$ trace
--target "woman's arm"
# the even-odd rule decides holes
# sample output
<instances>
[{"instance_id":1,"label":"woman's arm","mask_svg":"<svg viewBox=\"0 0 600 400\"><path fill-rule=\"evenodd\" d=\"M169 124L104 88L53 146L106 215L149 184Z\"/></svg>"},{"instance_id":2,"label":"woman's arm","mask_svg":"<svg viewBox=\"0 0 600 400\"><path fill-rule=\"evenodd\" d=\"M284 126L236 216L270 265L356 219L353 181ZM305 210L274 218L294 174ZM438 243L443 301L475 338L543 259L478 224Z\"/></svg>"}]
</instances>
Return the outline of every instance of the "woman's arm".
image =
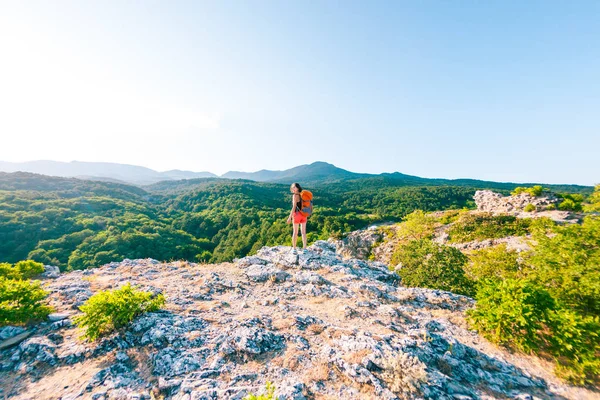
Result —
<instances>
[{"instance_id":1,"label":"woman's arm","mask_svg":"<svg viewBox=\"0 0 600 400\"><path fill-rule=\"evenodd\" d=\"M293 194L292 199L292 210L291 208L290 214L288 218L288 222L292 220L295 210L297 202L296 197L296 196L301 197L297 194Z\"/></svg>"}]
</instances>

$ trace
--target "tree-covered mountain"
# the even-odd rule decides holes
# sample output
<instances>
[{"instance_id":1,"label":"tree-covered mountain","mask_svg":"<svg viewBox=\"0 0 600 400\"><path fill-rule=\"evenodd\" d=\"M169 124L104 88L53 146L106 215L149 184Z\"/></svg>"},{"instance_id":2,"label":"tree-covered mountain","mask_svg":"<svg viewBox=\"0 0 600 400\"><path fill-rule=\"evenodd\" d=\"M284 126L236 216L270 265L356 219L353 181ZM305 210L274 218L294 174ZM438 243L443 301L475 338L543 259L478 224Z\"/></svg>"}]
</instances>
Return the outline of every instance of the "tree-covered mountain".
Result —
<instances>
[{"instance_id":1,"label":"tree-covered mountain","mask_svg":"<svg viewBox=\"0 0 600 400\"><path fill-rule=\"evenodd\" d=\"M0 161L0 171L10 172L21 171L53 176L74 177L86 180L96 180L107 182L145 186L151 191L155 188L183 188L204 182L206 178L236 179L285 184L296 182L312 186L328 186L332 184L340 184L345 187L357 189L396 186L463 186L507 190L512 190L518 186L534 186L540 183L523 183L497 182L468 179L452 179L426 178L404 174L399 172L374 174L352 172L328 163L319 161L310 164L300 165L283 171L265 170L250 172L229 171L220 177L209 172L198 172L175 170L160 172L148 168L130 165L111 163L72 162L66 163L51 161L35 161L24 163L9 163ZM576 185L542 185L556 191L591 193L591 187Z\"/></svg>"},{"instance_id":2,"label":"tree-covered mountain","mask_svg":"<svg viewBox=\"0 0 600 400\"><path fill-rule=\"evenodd\" d=\"M324 162L315 162L310 164L302 165L281 171L263 170L251 173L231 171L221 176L230 179L247 179L262 182L285 183L290 184L294 182L299 181L306 183L323 183L340 181L350 179L355 179L377 175L351 172L337 167L331 164Z\"/></svg>"},{"instance_id":3,"label":"tree-covered mountain","mask_svg":"<svg viewBox=\"0 0 600 400\"><path fill-rule=\"evenodd\" d=\"M86 268L121 259L150 257L161 260L182 259L201 261L225 261L254 252L265 245L289 244L291 227L285 223L291 206L288 184L217 178L165 181L142 187L117 183L64 178L19 172L0 174L0 261L13 262L27 258L72 269ZM309 241L338 236L380 221L397 221L415 209L428 211L473 207L472 197L477 189L494 188L506 193L517 185L467 181L452 184L448 181L423 184L411 177L404 179L397 176L369 176L330 182L320 181L305 186L314 192L315 210L309 225ZM591 192L592 188L569 186L570 191Z\"/></svg>"}]
</instances>

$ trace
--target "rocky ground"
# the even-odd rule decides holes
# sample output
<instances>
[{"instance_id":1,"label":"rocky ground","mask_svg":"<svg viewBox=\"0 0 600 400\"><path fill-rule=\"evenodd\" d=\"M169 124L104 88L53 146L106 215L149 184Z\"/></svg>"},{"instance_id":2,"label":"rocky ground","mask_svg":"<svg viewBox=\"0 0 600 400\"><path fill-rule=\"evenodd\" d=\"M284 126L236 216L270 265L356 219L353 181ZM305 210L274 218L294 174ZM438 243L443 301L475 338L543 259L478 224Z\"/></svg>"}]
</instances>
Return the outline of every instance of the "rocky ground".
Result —
<instances>
[{"instance_id":1,"label":"rocky ground","mask_svg":"<svg viewBox=\"0 0 600 400\"><path fill-rule=\"evenodd\" d=\"M566 385L552 375L552 364L537 358L509 353L492 345L467 328L463 312L474 304L472 299L442 291L403 287L383 263L340 257L333 242L318 241L305 252L293 253L289 247L264 248L256 255L225 264L161 263L154 260L126 260L94 269L45 278L44 284L51 292L50 299L57 312L48 321L27 329L10 327L0 329L0 398L29 399L237 399L263 390L267 381L275 383L278 399L481 399L504 398L527 399L598 399L598 393ZM83 341L70 321L78 306L97 291L116 288L127 282L166 296L167 304L163 311L145 314L123 330L93 343Z\"/></svg>"}]
</instances>

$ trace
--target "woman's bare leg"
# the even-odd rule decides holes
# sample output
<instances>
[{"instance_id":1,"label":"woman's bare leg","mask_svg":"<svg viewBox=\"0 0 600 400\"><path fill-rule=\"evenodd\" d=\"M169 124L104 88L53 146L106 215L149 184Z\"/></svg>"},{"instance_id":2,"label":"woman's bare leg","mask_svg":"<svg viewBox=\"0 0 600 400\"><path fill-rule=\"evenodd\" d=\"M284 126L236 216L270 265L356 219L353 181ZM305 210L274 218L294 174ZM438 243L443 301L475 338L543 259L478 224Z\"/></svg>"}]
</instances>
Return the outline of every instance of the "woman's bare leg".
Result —
<instances>
[{"instance_id":1,"label":"woman's bare leg","mask_svg":"<svg viewBox=\"0 0 600 400\"><path fill-rule=\"evenodd\" d=\"M296 249L298 232L298 228L299 224L294 223L293 226L292 245L293 249Z\"/></svg>"},{"instance_id":2,"label":"woman's bare leg","mask_svg":"<svg viewBox=\"0 0 600 400\"><path fill-rule=\"evenodd\" d=\"M303 248L305 248L307 247L307 243L306 226L306 222L301 224L301 231L303 246Z\"/></svg>"}]
</instances>

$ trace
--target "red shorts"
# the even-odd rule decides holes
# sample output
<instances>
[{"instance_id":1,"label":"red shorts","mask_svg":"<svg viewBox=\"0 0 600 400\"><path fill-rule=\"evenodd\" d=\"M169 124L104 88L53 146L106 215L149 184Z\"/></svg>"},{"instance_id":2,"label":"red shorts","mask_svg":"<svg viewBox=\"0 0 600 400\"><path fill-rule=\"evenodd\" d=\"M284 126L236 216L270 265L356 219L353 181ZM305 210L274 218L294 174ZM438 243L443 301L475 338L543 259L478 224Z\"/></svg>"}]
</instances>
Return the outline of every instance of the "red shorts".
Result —
<instances>
[{"instance_id":1,"label":"red shorts","mask_svg":"<svg viewBox=\"0 0 600 400\"><path fill-rule=\"evenodd\" d=\"M295 224L299 224L306 223L307 221L307 216L304 215L300 212L298 211L294 213L293 223L294 222Z\"/></svg>"}]
</instances>

